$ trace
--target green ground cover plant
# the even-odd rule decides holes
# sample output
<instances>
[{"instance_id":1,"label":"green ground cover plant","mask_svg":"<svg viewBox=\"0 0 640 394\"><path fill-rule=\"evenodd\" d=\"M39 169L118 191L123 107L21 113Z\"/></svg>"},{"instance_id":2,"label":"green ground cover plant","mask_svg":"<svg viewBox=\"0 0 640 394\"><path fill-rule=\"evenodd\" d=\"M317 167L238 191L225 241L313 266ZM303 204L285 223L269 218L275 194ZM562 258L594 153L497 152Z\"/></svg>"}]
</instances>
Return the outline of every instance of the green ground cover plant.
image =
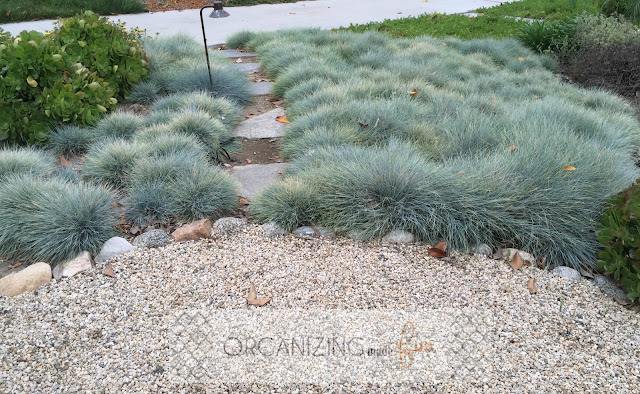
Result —
<instances>
[{"instance_id":1,"label":"green ground cover plant","mask_svg":"<svg viewBox=\"0 0 640 394\"><path fill-rule=\"evenodd\" d=\"M640 189L636 182L627 189L612 197L600 222L598 237L604 249L599 254L600 259L598 265L617 280L622 286L631 300L640 299L640 224L638 219L640 215Z\"/></svg>"},{"instance_id":2,"label":"green ground cover plant","mask_svg":"<svg viewBox=\"0 0 640 394\"><path fill-rule=\"evenodd\" d=\"M101 0L4 0L0 5L0 23L8 23L24 21L29 21L35 19L54 19L62 17L70 17L79 13L90 10L101 15L108 15L145 12L145 3L140 0L111 0L107 1Z\"/></svg>"},{"instance_id":3,"label":"green ground cover plant","mask_svg":"<svg viewBox=\"0 0 640 394\"><path fill-rule=\"evenodd\" d=\"M470 17L463 15L451 15L434 13L413 17L356 25L352 25L344 30L353 32L378 31L386 33L393 37L415 37L426 35L437 37L445 37L449 36L464 39L484 38L488 37L497 38L504 38L514 35L526 22L521 21L501 16Z\"/></svg>"},{"instance_id":4,"label":"green ground cover plant","mask_svg":"<svg viewBox=\"0 0 640 394\"><path fill-rule=\"evenodd\" d=\"M285 178L255 199L252 212L261 221L276 221L290 229L303 224L322 225L366 238L379 238L393 229L405 230L428 242L447 241L453 249L468 250L483 242L494 248L509 246L529 251L549 265L593 266L599 246L595 228L606 201L640 175L635 162L640 143L640 127L634 110L624 99L598 90L587 90L559 82L553 72L555 61L535 54L514 40L465 40L432 38L396 39L377 33L358 34L309 30L295 30L276 33L238 34L234 44L257 52L268 74L276 77L275 94L284 98L291 124L284 138L285 153L296 160Z\"/></svg>"},{"instance_id":5,"label":"green ground cover plant","mask_svg":"<svg viewBox=\"0 0 640 394\"><path fill-rule=\"evenodd\" d=\"M594 14L600 13L604 0L523 0L500 4L496 6L477 9L476 11L485 15L497 17L502 16L506 16L537 19L543 19L547 21L558 21L577 16L583 13Z\"/></svg>"}]
</instances>

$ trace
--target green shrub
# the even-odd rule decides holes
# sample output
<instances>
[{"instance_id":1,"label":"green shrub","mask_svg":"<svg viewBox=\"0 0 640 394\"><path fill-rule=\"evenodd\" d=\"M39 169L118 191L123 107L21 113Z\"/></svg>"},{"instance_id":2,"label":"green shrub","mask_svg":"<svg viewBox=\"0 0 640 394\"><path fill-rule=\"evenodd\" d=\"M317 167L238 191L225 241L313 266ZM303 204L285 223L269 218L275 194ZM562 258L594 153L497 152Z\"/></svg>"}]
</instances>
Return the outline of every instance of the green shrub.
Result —
<instances>
[{"instance_id":1,"label":"green shrub","mask_svg":"<svg viewBox=\"0 0 640 394\"><path fill-rule=\"evenodd\" d=\"M147 75L149 66L144 52L138 41L142 32L137 29L129 33L122 23L118 25L89 11L70 18L60 20L54 32L51 37L64 47L73 62L80 62L111 86L118 98L126 97L134 85L142 81Z\"/></svg>"},{"instance_id":2,"label":"green shrub","mask_svg":"<svg viewBox=\"0 0 640 394\"><path fill-rule=\"evenodd\" d=\"M74 184L58 179L45 179L24 176L10 178L0 189L0 255L12 258L46 262L55 264L74 257L85 249L94 255L98 253L103 243L115 234L114 227L117 223L116 216L109 210L115 196L106 189L85 184Z\"/></svg>"},{"instance_id":3,"label":"green shrub","mask_svg":"<svg viewBox=\"0 0 640 394\"><path fill-rule=\"evenodd\" d=\"M0 150L0 183L8 178L15 175L30 175L36 177L47 177L52 175L55 169L54 158L42 151L26 148L11 149L5 148Z\"/></svg>"},{"instance_id":4,"label":"green shrub","mask_svg":"<svg viewBox=\"0 0 640 394\"><path fill-rule=\"evenodd\" d=\"M47 140L51 125L58 122L70 122L82 124L92 124L110 109L114 109L117 101L113 96L114 91L110 88L105 87L105 83L95 72L78 63L51 38L37 32L22 32L12 43L0 44L0 129L0 142L15 144L42 144Z\"/></svg>"},{"instance_id":5,"label":"green shrub","mask_svg":"<svg viewBox=\"0 0 640 394\"><path fill-rule=\"evenodd\" d=\"M46 146L56 155L70 157L85 153L94 140L92 133L87 129L76 126L61 126L54 129Z\"/></svg>"},{"instance_id":6,"label":"green shrub","mask_svg":"<svg viewBox=\"0 0 640 394\"><path fill-rule=\"evenodd\" d=\"M598 263L599 267L605 270L607 274L612 274L616 280L620 283L630 299L640 299L640 220L640 188L635 183L617 195L612 197L600 221L598 238L604 249L599 254L600 259Z\"/></svg>"}]
</instances>

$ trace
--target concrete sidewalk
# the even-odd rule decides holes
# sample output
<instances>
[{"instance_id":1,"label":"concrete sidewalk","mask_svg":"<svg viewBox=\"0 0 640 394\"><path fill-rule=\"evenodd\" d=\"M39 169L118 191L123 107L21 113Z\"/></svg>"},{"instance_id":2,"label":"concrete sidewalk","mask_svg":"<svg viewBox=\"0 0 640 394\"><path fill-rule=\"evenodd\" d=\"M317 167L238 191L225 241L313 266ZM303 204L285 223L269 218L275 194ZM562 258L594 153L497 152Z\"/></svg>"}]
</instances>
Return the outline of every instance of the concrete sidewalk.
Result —
<instances>
[{"instance_id":1,"label":"concrete sidewalk","mask_svg":"<svg viewBox=\"0 0 640 394\"><path fill-rule=\"evenodd\" d=\"M205 19L208 42L213 43L223 43L230 35L241 30L266 31L300 27L318 27L327 29L347 26L355 24L401 18L435 12L446 13L460 13L483 7L489 7L514 0L386 0L318 0L284 4L262 5L247 7L231 7L226 9L232 16L222 19ZM125 22L128 27L137 27L146 29L149 34L167 34L184 33L198 39L202 37L199 15L199 10L186 10L113 16L109 19ZM14 35L23 30L34 30L44 32L52 29L53 20L44 20L0 25L5 30Z\"/></svg>"}]
</instances>

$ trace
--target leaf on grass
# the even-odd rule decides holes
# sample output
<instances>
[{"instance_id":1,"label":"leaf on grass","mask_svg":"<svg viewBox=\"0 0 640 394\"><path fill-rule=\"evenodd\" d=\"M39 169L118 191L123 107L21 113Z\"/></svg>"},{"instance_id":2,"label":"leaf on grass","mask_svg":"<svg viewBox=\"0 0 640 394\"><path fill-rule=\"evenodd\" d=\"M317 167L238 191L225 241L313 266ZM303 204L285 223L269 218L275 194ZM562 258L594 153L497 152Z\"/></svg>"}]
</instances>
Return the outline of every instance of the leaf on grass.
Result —
<instances>
[{"instance_id":1,"label":"leaf on grass","mask_svg":"<svg viewBox=\"0 0 640 394\"><path fill-rule=\"evenodd\" d=\"M290 123L288 119L286 117L282 116L277 116L276 119L277 122L284 123Z\"/></svg>"},{"instance_id":2,"label":"leaf on grass","mask_svg":"<svg viewBox=\"0 0 640 394\"><path fill-rule=\"evenodd\" d=\"M418 95L418 93L419 93L417 89L413 89L410 91L408 91L409 95L414 96Z\"/></svg>"},{"instance_id":3,"label":"leaf on grass","mask_svg":"<svg viewBox=\"0 0 640 394\"><path fill-rule=\"evenodd\" d=\"M434 247L441 250L446 251L447 247L447 242L443 241L439 241Z\"/></svg>"},{"instance_id":4,"label":"leaf on grass","mask_svg":"<svg viewBox=\"0 0 640 394\"><path fill-rule=\"evenodd\" d=\"M447 255L446 251L443 250L435 247L431 248L430 247L427 251L430 256L438 258L442 258L447 257Z\"/></svg>"},{"instance_id":5,"label":"leaf on grass","mask_svg":"<svg viewBox=\"0 0 640 394\"><path fill-rule=\"evenodd\" d=\"M363 128L365 128L369 127L369 124L367 123L358 122L359 126Z\"/></svg>"},{"instance_id":6,"label":"leaf on grass","mask_svg":"<svg viewBox=\"0 0 640 394\"><path fill-rule=\"evenodd\" d=\"M66 158L65 156L61 156L60 159L61 165L64 167L70 167L74 164L72 162L67 159Z\"/></svg>"},{"instance_id":7,"label":"leaf on grass","mask_svg":"<svg viewBox=\"0 0 640 394\"><path fill-rule=\"evenodd\" d=\"M510 266L515 270L516 270L520 269L523 265L523 260L521 257L519 252L516 252L512 259L510 263Z\"/></svg>"},{"instance_id":8,"label":"leaf on grass","mask_svg":"<svg viewBox=\"0 0 640 394\"><path fill-rule=\"evenodd\" d=\"M562 171L575 171L576 169L577 168L571 165L567 165L567 166L562 167Z\"/></svg>"},{"instance_id":9,"label":"leaf on grass","mask_svg":"<svg viewBox=\"0 0 640 394\"><path fill-rule=\"evenodd\" d=\"M114 278L116 277L114 273L112 264L110 263L104 267L103 272L104 275Z\"/></svg>"},{"instance_id":10,"label":"leaf on grass","mask_svg":"<svg viewBox=\"0 0 640 394\"><path fill-rule=\"evenodd\" d=\"M272 298L257 298L257 292L254 284L252 282L249 290L249 294L247 298L247 302L251 305L260 306L262 306L268 303L271 299Z\"/></svg>"},{"instance_id":11,"label":"leaf on grass","mask_svg":"<svg viewBox=\"0 0 640 394\"><path fill-rule=\"evenodd\" d=\"M442 42L443 47L444 46L448 46L449 45L445 42Z\"/></svg>"},{"instance_id":12,"label":"leaf on grass","mask_svg":"<svg viewBox=\"0 0 640 394\"><path fill-rule=\"evenodd\" d=\"M249 203L247 199L243 197L242 196L239 200L239 204L243 206L249 205Z\"/></svg>"},{"instance_id":13,"label":"leaf on grass","mask_svg":"<svg viewBox=\"0 0 640 394\"><path fill-rule=\"evenodd\" d=\"M11 269L15 269L21 266L22 266L22 262L19 262L11 266Z\"/></svg>"},{"instance_id":14,"label":"leaf on grass","mask_svg":"<svg viewBox=\"0 0 640 394\"><path fill-rule=\"evenodd\" d=\"M525 60L524 59L524 57L522 56L518 56L518 60L521 61Z\"/></svg>"},{"instance_id":15,"label":"leaf on grass","mask_svg":"<svg viewBox=\"0 0 640 394\"><path fill-rule=\"evenodd\" d=\"M512 152L516 150L518 148L517 145L513 144L511 144L510 147L510 151Z\"/></svg>"},{"instance_id":16,"label":"leaf on grass","mask_svg":"<svg viewBox=\"0 0 640 394\"><path fill-rule=\"evenodd\" d=\"M537 293L538 289L536 285L536 283L535 278L530 278L528 281L527 286L528 291L529 289L530 294L534 294Z\"/></svg>"}]
</instances>

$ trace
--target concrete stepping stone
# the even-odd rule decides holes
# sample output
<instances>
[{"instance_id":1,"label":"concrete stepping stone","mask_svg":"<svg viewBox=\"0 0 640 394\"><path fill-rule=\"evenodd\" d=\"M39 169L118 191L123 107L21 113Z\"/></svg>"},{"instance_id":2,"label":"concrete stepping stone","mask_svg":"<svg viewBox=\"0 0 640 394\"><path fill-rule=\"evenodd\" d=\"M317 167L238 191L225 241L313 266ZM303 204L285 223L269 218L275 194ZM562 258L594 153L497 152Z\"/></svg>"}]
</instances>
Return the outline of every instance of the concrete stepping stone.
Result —
<instances>
[{"instance_id":1,"label":"concrete stepping stone","mask_svg":"<svg viewBox=\"0 0 640 394\"><path fill-rule=\"evenodd\" d=\"M256 53L248 52L241 52L234 49L224 49L226 50L222 50L216 51L219 53L225 56L230 58L247 57L256 57L257 55Z\"/></svg>"},{"instance_id":2,"label":"concrete stepping stone","mask_svg":"<svg viewBox=\"0 0 640 394\"><path fill-rule=\"evenodd\" d=\"M260 68L260 63L233 63L234 67L235 67L241 71L247 73L245 74L250 74L259 72Z\"/></svg>"},{"instance_id":3,"label":"concrete stepping stone","mask_svg":"<svg viewBox=\"0 0 640 394\"><path fill-rule=\"evenodd\" d=\"M274 83L272 82L255 82L250 85L250 90L252 95L256 96L263 95L268 95L272 94L273 90L273 87Z\"/></svg>"},{"instance_id":4,"label":"concrete stepping stone","mask_svg":"<svg viewBox=\"0 0 640 394\"><path fill-rule=\"evenodd\" d=\"M276 121L276 116L285 116L285 112L283 108L276 108L265 113L243 121L235 128L234 133L236 137L241 137L249 139L254 139L275 138L284 136L287 124Z\"/></svg>"},{"instance_id":5,"label":"concrete stepping stone","mask_svg":"<svg viewBox=\"0 0 640 394\"><path fill-rule=\"evenodd\" d=\"M240 192L242 196L250 200L256 197L262 190L276 182L282 175L278 171L284 173L286 168L291 164L288 163L275 163L271 164L257 164L233 167L231 170L231 175L241 184Z\"/></svg>"}]
</instances>

